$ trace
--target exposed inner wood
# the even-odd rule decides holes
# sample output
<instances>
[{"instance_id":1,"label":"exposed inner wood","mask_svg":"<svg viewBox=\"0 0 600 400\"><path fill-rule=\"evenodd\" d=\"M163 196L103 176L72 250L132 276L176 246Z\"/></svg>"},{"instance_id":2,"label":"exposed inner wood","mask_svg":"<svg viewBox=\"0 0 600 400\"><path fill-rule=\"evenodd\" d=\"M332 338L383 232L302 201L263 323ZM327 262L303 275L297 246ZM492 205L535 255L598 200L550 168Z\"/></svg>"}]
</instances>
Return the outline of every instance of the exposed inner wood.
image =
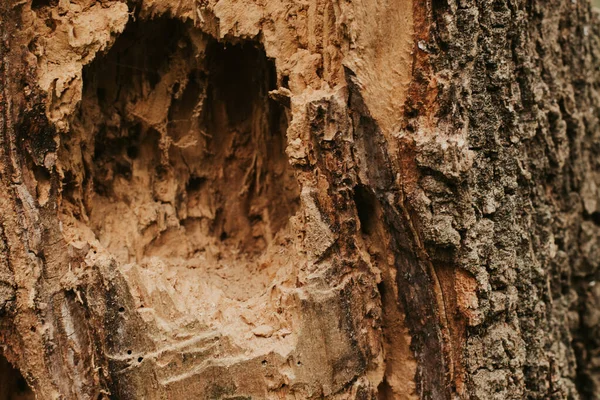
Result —
<instances>
[{"instance_id":1,"label":"exposed inner wood","mask_svg":"<svg viewBox=\"0 0 600 400\"><path fill-rule=\"evenodd\" d=\"M274 350L286 356L294 347L291 310L285 306L297 278L297 266L289 261L302 262L294 247L296 239L289 228L289 220L299 208L299 188L285 152L288 111L267 94L278 84L274 66L257 42L221 43L203 34L189 35L184 25L172 20L163 19L130 25L109 52L84 69L83 101L69 131L62 135L57 164L62 178L61 223L66 236L74 246L94 246L97 258L115 259L134 298L134 309L148 325L155 348L152 358L127 348L109 357L130 360L135 365L141 357L169 371L159 375L159 384L170 385L194 375L201 359L243 355L247 358L263 357ZM232 349L221 349L230 340Z\"/></svg>"}]
</instances>

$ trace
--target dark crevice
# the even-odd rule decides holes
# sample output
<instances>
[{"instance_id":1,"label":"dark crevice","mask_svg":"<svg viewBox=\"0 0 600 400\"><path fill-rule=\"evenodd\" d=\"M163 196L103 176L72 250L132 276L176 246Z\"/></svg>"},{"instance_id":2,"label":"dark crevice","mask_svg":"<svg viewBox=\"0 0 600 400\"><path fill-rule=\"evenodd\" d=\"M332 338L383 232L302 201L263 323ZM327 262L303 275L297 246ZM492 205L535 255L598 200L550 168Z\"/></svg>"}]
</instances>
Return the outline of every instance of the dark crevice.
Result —
<instances>
[{"instance_id":1,"label":"dark crevice","mask_svg":"<svg viewBox=\"0 0 600 400\"><path fill-rule=\"evenodd\" d=\"M354 188L354 200L360 222L361 231L368 235L372 233L375 227L376 221L374 221L376 209L376 200L373 193L366 187L362 185L360 185Z\"/></svg>"},{"instance_id":2,"label":"dark crevice","mask_svg":"<svg viewBox=\"0 0 600 400\"><path fill-rule=\"evenodd\" d=\"M31 6L32 10L36 11L46 7L54 7L58 5L58 0L32 0Z\"/></svg>"},{"instance_id":3,"label":"dark crevice","mask_svg":"<svg viewBox=\"0 0 600 400\"><path fill-rule=\"evenodd\" d=\"M3 355L0 350L0 400L34 400L35 398L34 394L19 370L13 367Z\"/></svg>"},{"instance_id":4,"label":"dark crevice","mask_svg":"<svg viewBox=\"0 0 600 400\"><path fill-rule=\"evenodd\" d=\"M598 211L594 212L593 212L590 217L591 217L591 221L593 221L595 225L600 225L600 212Z\"/></svg>"}]
</instances>

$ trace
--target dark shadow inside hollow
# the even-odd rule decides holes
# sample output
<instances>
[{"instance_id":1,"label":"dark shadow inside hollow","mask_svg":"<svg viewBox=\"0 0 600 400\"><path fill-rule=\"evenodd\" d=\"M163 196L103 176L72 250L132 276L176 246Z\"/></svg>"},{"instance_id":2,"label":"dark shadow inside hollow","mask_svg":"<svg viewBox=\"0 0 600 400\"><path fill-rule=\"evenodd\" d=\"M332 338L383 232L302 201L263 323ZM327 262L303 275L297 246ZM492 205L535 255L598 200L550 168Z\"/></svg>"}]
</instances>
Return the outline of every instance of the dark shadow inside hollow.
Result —
<instances>
[{"instance_id":1,"label":"dark shadow inside hollow","mask_svg":"<svg viewBox=\"0 0 600 400\"><path fill-rule=\"evenodd\" d=\"M122 261L131 262L147 256L189 258L210 246L210 236L229 247L250 255L257 255L264 251L299 207L299 187L285 152L289 110L269 97L269 91L277 88L277 77L274 61L268 58L260 43L250 40L233 43L220 42L181 23L166 19L131 23L106 55L100 57L84 70L84 90L81 108L73 123L73 132L63 140L65 167L63 193L68 201L69 212L88 225L105 246L119 254ZM81 150L80 159L73 159L74 149Z\"/></svg>"},{"instance_id":2,"label":"dark shadow inside hollow","mask_svg":"<svg viewBox=\"0 0 600 400\"><path fill-rule=\"evenodd\" d=\"M208 78L205 107L202 116L202 124L210 137L209 146L211 152L221 165L228 165L222 185L235 185L237 193L229 192L226 204L216 222L215 233L231 237L238 236L240 216L250 225L255 237L258 231L270 231L271 236L282 228L298 206L298 188L285 153L286 142L287 116L283 107L269 98L268 91L276 88L276 74L273 62L267 59L263 49L249 42L229 46L213 41L207 46L206 59Z\"/></svg>"},{"instance_id":3,"label":"dark shadow inside hollow","mask_svg":"<svg viewBox=\"0 0 600 400\"><path fill-rule=\"evenodd\" d=\"M34 394L19 370L13 367L3 355L0 350L0 400L34 400L35 398Z\"/></svg>"}]
</instances>

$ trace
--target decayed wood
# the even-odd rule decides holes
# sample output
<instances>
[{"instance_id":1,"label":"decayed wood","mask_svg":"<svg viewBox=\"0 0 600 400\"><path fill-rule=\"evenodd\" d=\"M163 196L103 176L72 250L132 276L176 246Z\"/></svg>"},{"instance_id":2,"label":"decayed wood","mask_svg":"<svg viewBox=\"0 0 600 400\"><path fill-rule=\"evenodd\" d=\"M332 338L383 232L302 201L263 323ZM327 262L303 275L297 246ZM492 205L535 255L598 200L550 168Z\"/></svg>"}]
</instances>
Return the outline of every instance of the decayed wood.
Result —
<instances>
[{"instance_id":1,"label":"decayed wood","mask_svg":"<svg viewBox=\"0 0 600 400\"><path fill-rule=\"evenodd\" d=\"M587 2L537 1L271 1L46 1L6 1L1 5L0 134L0 398L219 398L446 399L599 398L600 226L598 19Z\"/></svg>"}]
</instances>

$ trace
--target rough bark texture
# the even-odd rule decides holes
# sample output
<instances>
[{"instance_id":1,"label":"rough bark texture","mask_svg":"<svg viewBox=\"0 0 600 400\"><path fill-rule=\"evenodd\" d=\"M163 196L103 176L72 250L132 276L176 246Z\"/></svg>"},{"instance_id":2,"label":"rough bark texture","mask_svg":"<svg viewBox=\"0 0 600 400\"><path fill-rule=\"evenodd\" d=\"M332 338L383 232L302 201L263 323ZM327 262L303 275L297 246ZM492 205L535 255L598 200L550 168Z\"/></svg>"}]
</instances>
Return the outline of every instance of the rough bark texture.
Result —
<instances>
[{"instance_id":1,"label":"rough bark texture","mask_svg":"<svg viewBox=\"0 0 600 400\"><path fill-rule=\"evenodd\" d=\"M368 0L362 1L143 0L13 0L1 2L0 96L0 399L187 399L447 399L600 398L600 284L600 168L599 23L588 2L479 0L449 1Z\"/></svg>"}]
</instances>

